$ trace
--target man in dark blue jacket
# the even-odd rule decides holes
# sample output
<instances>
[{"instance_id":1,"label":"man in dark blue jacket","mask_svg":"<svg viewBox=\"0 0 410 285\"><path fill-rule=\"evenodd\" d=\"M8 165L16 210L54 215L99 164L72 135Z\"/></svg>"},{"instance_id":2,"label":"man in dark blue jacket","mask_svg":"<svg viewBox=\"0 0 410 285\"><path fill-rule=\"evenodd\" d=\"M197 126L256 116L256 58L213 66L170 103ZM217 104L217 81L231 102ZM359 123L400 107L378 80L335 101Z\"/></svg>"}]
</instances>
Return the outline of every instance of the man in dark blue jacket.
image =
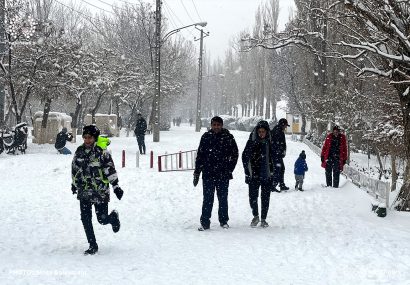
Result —
<instances>
[{"instance_id":1,"label":"man in dark blue jacket","mask_svg":"<svg viewBox=\"0 0 410 285\"><path fill-rule=\"evenodd\" d=\"M58 151L60 154L64 154L66 155L71 154L71 152L66 146L65 148L66 142L67 141L72 141L73 137L71 133L67 133L67 128L65 127L63 127L61 132L58 133L56 138L55 147Z\"/></svg>"},{"instance_id":2,"label":"man in dark blue jacket","mask_svg":"<svg viewBox=\"0 0 410 285\"><path fill-rule=\"evenodd\" d=\"M202 214L200 219L201 225L198 231L208 230L210 227L210 220L213 207L215 188L219 202L219 209L218 213L220 226L226 229L229 228L228 222L229 218L228 213L228 194L229 180L233 178L232 175L238 160L238 150L236 142L233 136L229 131L223 128L223 119L217 116L211 119L211 129L202 135L197 154L194 175L194 186L198 185L200 173L202 172L203 186L203 197Z\"/></svg>"},{"instance_id":3,"label":"man in dark blue jacket","mask_svg":"<svg viewBox=\"0 0 410 285\"><path fill-rule=\"evenodd\" d=\"M275 127L271 130L273 161L275 167L272 192L273 191L279 192L289 190L289 187L285 186L284 179L285 168L283 160L286 155L286 146L285 129L289 126L286 119L282 118ZM276 187L279 183L280 190L276 189Z\"/></svg>"}]
</instances>

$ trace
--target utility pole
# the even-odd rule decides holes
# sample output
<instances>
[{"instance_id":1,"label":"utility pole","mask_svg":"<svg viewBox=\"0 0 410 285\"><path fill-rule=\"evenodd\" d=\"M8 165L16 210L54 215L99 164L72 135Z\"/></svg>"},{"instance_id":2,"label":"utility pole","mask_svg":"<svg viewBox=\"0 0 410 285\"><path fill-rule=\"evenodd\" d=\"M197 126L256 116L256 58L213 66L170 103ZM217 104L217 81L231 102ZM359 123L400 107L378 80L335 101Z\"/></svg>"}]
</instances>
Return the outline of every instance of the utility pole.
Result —
<instances>
[{"instance_id":1,"label":"utility pole","mask_svg":"<svg viewBox=\"0 0 410 285\"><path fill-rule=\"evenodd\" d=\"M0 0L0 58L3 57L6 49L5 48L5 0ZM1 83L0 86L0 127L3 127L5 124L4 120L5 98L5 92L4 87Z\"/></svg>"},{"instance_id":2,"label":"utility pole","mask_svg":"<svg viewBox=\"0 0 410 285\"><path fill-rule=\"evenodd\" d=\"M161 83L160 79L161 73L160 66L161 68L160 59L161 37L161 4L162 6L161 0L156 0L156 11L155 20L156 24L155 37L155 68L154 74L156 81L155 93L152 107L153 117L152 115L153 121L151 124L153 128L153 142L160 142L160 114L161 92Z\"/></svg>"},{"instance_id":3,"label":"utility pole","mask_svg":"<svg viewBox=\"0 0 410 285\"><path fill-rule=\"evenodd\" d=\"M200 39L199 37L200 43L199 66L198 83L198 85L197 104L196 119L196 126L195 130L196 132L200 132L201 128L201 107L202 87L202 78L203 80L202 72L202 68L203 48L203 44L204 34L209 37L209 33L204 32L203 29L199 29L200 31Z\"/></svg>"}]
</instances>

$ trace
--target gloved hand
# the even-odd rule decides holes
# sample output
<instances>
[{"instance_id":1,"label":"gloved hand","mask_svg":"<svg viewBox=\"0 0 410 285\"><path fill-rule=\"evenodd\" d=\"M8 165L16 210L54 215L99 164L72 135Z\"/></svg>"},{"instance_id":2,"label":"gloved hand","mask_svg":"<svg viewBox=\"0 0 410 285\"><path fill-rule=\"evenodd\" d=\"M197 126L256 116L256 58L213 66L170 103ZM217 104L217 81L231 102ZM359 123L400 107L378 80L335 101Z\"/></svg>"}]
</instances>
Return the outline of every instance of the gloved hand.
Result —
<instances>
[{"instance_id":1,"label":"gloved hand","mask_svg":"<svg viewBox=\"0 0 410 285\"><path fill-rule=\"evenodd\" d=\"M245 182L246 184L250 184L251 180L251 177L249 175L245 175Z\"/></svg>"},{"instance_id":2,"label":"gloved hand","mask_svg":"<svg viewBox=\"0 0 410 285\"><path fill-rule=\"evenodd\" d=\"M71 190L73 195L75 195L77 192L77 190L75 186L73 185L71 185Z\"/></svg>"},{"instance_id":3,"label":"gloved hand","mask_svg":"<svg viewBox=\"0 0 410 285\"><path fill-rule=\"evenodd\" d=\"M344 167L344 165L345 165L347 161L345 160L342 161Z\"/></svg>"},{"instance_id":4,"label":"gloved hand","mask_svg":"<svg viewBox=\"0 0 410 285\"><path fill-rule=\"evenodd\" d=\"M321 161L323 164L324 160L324 156L321 156Z\"/></svg>"},{"instance_id":5,"label":"gloved hand","mask_svg":"<svg viewBox=\"0 0 410 285\"><path fill-rule=\"evenodd\" d=\"M116 187L114 190L115 195L117 196L118 200L121 200L122 196L123 196L124 192L120 187Z\"/></svg>"},{"instance_id":6,"label":"gloved hand","mask_svg":"<svg viewBox=\"0 0 410 285\"><path fill-rule=\"evenodd\" d=\"M194 187L196 187L199 181L199 177L200 175L196 173L194 173L193 178L193 183Z\"/></svg>"}]
</instances>

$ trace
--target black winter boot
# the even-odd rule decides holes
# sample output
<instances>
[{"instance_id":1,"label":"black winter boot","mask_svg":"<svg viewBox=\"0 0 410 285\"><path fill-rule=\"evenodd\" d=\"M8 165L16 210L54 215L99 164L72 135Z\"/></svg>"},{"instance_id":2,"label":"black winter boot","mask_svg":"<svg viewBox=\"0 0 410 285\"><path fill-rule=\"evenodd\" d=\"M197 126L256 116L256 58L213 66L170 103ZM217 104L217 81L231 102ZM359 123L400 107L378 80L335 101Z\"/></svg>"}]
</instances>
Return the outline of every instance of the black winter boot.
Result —
<instances>
[{"instance_id":1,"label":"black winter boot","mask_svg":"<svg viewBox=\"0 0 410 285\"><path fill-rule=\"evenodd\" d=\"M289 190L289 186L288 188L285 184L281 184L283 185L280 185L280 189L281 191L285 191Z\"/></svg>"},{"instance_id":2,"label":"black winter boot","mask_svg":"<svg viewBox=\"0 0 410 285\"><path fill-rule=\"evenodd\" d=\"M120 226L119 213L115 210L114 209L111 213L111 214L113 221L111 223L113 232L116 233L120 230Z\"/></svg>"},{"instance_id":3,"label":"black winter boot","mask_svg":"<svg viewBox=\"0 0 410 285\"><path fill-rule=\"evenodd\" d=\"M89 249L85 251L84 250L84 255L93 255L98 252L98 246L95 242L95 244L90 244Z\"/></svg>"}]
</instances>

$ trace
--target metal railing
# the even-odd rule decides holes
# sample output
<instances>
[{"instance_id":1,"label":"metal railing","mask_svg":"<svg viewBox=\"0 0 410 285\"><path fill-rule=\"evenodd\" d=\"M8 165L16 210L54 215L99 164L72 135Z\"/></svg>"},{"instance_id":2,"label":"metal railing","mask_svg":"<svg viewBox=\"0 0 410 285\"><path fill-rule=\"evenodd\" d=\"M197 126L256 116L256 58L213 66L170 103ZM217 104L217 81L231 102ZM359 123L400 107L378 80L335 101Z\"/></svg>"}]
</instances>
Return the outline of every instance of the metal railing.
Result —
<instances>
[{"instance_id":1,"label":"metal railing","mask_svg":"<svg viewBox=\"0 0 410 285\"><path fill-rule=\"evenodd\" d=\"M195 159L196 161L197 150L189 150L191 151L178 152L178 153L166 154L158 156L158 172L179 171L186 171L195 169Z\"/></svg>"}]
</instances>

